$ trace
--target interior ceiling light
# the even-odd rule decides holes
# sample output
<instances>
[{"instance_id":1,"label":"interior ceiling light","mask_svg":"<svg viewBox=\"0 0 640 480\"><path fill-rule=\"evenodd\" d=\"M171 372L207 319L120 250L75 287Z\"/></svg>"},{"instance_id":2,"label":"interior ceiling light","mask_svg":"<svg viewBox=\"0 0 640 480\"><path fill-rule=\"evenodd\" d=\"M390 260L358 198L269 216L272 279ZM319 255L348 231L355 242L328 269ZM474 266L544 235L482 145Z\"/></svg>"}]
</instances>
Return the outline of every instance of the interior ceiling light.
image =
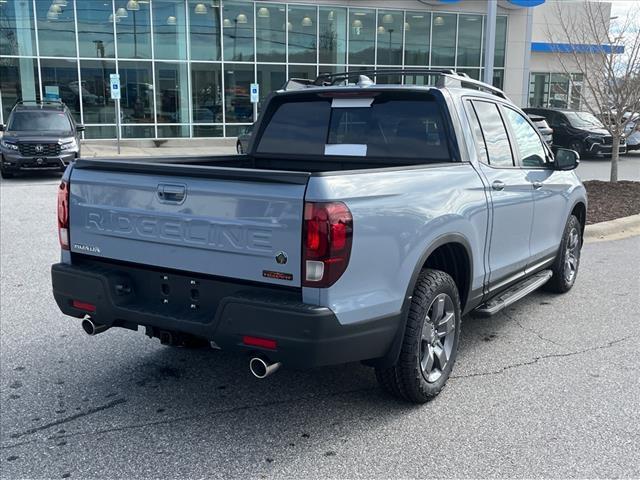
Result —
<instances>
[{"instance_id":1,"label":"interior ceiling light","mask_svg":"<svg viewBox=\"0 0 640 480\"><path fill-rule=\"evenodd\" d=\"M434 20L434 25L439 26L445 25L444 24L444 18L440 16L436 16Z\"/></svg>"},{"instance_id":2,"label":"interior ceiling light","mask_svg":"<svg viewBox=\"0 0 640 480\"><path fill-rule=\"evenodd\" d=\"M238 24L246 24L248 23L248 19L246 15L243 13L241 13L237 15L236 20Z\"/></svg>"},{"instance_id":3,"label":"interior ceiling light","mask_svg":"<svg viewBox=\"0 0 640 480\"><path fill-rule=\"evenodd\" d=\"M126 8L127 10L132 11L138 11L141 9L137 0L129 0L127 3Z\"/></svg>"},{"instance_id":4,"label":"interior ceiling light","mask_svg":"<svg viewBox=\"0 0 640 480\"><path fill-rule=\"evenodd\" d=\"M176 25L177 21L176 17L171 15L167 17L166 22L167 25Z\"/></svg>"},{"instance_id":5,"label":"interior ceiling light","mask_svg":"<svg viewBox=\"0 0 640 480\"><path fill-rule=\"evenodd\" d=\"M382 22L385 24L390 24L394 23L394 18L392 14L385 14L382 19Z\"/></svg>"},{"instance_id":6,"label":"interior ceiling light","mask_svg":"<svg viewBox=\"0 0 640 480\"><path fill-rule=\"evenodd\" d=\"M309 16L305 16L302 20L301 24L305 27L310 27L314 24Z\"/></svg>"},{"instance_id":7,"label":"interior ceiling light","mask_svg":"<svg viewBox=\"0 0 640 480\"><path fill-rule=\"evenodd\" d=\"M262 7L258 9L257 16L260 18L270 18L270 14L269 9L265 7Z\"/></svg>"},{"instance_id":8,"label":"interior ceiling light","mask_svg":"<svg viewBox=\"0 0 640 480\"><path fill-rule=\"evenodd\" d=\"M231 27L233 25L230 19L226 18L224 18L223 21L223 27Z\"/></svg>"},{"instance_id":9,"label":"interior ceiling light","mask_svg":"<svg viewBox=\"0 0 640 480\"><path fill-rule=\"evenodd\" d=\"M121 18L126 18L128 17L128 13L126 9L122 7L119 7L116 12L116 16L120 17Z\"/></svg>"}]
</instances>

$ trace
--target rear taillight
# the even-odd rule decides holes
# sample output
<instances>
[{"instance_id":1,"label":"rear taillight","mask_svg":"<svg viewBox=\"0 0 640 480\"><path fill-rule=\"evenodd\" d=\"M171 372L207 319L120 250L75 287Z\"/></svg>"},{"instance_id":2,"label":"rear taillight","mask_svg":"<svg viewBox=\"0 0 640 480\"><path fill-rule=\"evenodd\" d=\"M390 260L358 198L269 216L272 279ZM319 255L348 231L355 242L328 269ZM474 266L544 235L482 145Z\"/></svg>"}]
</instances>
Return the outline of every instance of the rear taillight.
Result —
<instances>
[{"instance_id":1,"label":"rear taillight","mask_svg":"<svg viewBox=\"0 0 640 480\"><path fill-rule=\"evenodd\" d=\"M69 250L69 183L65 181L62 181L59 187L57 199L57 215L59 239L61 248L65 250Z\"/></svg>"},{"instance_id":2,"label":"rear taillight","mask_svg":"<svg viewBox=\"0 0 640 480\"><path fill-rule=\"evenodd\" d=\"M304 286L320 288L332 286L345 271L349 261L352 243L353 221L351 213L345 204L341 202L322 203L306 202L304 212L302 277Z\"/></svg>"}]
</instances>

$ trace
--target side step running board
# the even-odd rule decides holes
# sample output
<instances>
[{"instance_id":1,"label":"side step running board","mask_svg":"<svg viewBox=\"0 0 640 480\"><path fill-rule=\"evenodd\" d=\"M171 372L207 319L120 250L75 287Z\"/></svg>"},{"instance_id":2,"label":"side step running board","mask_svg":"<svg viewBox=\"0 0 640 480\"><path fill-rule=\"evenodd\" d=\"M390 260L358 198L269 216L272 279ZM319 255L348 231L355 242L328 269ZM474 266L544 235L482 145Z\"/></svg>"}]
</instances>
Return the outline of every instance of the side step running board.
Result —
<instances>
[{"instance_id":1,"label":"side step running board","mask_svg":"<svg viewBox=\"0 0 640 480\"><path fill-rule=\"evenodd\" d=\"M552 276L552 270L543 270L513 286L475 309L473 313L478 316L485 317L492 316L531 293L546 283Z\"/></svg>"}]
</instances>

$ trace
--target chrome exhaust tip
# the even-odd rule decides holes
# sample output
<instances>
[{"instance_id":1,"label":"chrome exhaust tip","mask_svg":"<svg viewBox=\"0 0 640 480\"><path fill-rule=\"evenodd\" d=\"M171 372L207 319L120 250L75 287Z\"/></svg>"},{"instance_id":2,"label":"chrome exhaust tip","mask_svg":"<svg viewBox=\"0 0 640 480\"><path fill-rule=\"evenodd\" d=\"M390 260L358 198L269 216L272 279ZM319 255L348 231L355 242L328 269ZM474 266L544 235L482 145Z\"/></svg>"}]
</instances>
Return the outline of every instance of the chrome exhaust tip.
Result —
<instances>
[{"instance_id":1,"label":"chrome exhaust tip","mask_svg":"<svg viewBox=\"0 0 640 480\"><path fill-rule=\"evenodd\" d=\"M251 372L255 377L259 379L263 379L272 374L276 372L281 366L281 362L271 363L267 360L260 357L252 357L249 362L249 367Z\"/></svg>"},{"instance_id":2,"label":"chrome exhaust tip","mask_svg":"<svg viewBox=\"0 0 640 480\"><path fill-rule=\"evenodd\" d=\"M90 317L85 317L82 321L81 325L86 334L91 335L89 336L94 336L105 331L109 329L110 327L102 324L98 324L93 321Z\"/></svg>"}]
</instances>

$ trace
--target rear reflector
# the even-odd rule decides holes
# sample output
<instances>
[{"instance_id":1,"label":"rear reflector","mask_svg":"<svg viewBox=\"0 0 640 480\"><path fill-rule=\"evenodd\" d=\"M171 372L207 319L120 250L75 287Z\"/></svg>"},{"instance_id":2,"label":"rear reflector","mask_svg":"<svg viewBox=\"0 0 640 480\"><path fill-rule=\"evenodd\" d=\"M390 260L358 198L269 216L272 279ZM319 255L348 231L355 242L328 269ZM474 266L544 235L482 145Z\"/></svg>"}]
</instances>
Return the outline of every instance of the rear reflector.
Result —
<instances>
[{"instance_id":1,"label":"rear reflector","mask_svg":"<svg viewBox=\"0 0 640 480\"><path fill-rule=\"evenodd\" d=\"M257 337L249 336L243 336L243 344L245 345L263 348L273 350L277 350L277 342L274 340Z\"/></svg>"},{"instance_id":2,"label":"rear reflector","mask_svg":"<svg viewBox=\"0 0 640 480\"><path fill-rule=\"evenodd\" d=\"M77 300L73 300L71 305L75 308L93 313L94 312L96 311L96 306L92 304L84 302Z\"/></svg>"}]
</instances>

